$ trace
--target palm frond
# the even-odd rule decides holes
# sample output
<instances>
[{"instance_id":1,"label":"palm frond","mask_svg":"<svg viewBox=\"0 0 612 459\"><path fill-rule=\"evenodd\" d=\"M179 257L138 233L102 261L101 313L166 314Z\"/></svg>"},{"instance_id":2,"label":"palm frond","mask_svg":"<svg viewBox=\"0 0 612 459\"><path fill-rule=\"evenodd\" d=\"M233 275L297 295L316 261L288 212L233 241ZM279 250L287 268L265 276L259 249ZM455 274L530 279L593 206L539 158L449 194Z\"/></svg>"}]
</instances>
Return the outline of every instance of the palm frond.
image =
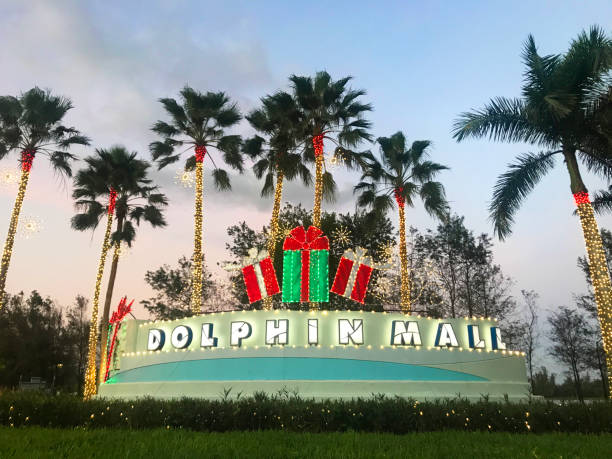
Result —
<instances>
[{"instance_id":1,"label":"palm frond","mask_svg":"<svg viewBox=\"0 0 612 459\"><path fill-rule=\"evenodd\" d=\"M215 168L212 172L213 177L215 186L219 191L231 190L231 185L229 177L225 170L219 168Z\"/></svg>"},{"instance_id":2,"label":"palm frond","mask_svg":"<svg viewBox=\"0 0 612 459\"><path fill-rule=\"evenodd\" d=\"M514 215L525 198L546 173L554 167L554 151L535 154L531 153L520 155L515 163L509 165L509 170L500 176L494 188L493 198L489 207L490 217L494 226L494 233L502 240L510 234L512 225L514 221Z\"/></svg>"}]
</instances>

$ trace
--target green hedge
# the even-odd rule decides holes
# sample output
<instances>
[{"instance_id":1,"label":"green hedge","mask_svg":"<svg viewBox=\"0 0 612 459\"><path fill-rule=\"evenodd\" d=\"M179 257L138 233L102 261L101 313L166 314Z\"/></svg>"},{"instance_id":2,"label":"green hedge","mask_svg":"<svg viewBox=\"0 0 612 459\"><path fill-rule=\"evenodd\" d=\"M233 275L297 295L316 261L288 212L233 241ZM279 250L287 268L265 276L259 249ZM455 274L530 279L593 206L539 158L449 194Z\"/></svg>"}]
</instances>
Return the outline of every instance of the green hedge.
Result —
<instances>
[{"instance_id":1,"label":"green hedge","mask_svg":"<svg viewBox=\"0 0 612 459\"><path fill-rule=\"evenodd\" d=\"M59 428L87 428L120 427L139 429L151 428L186 429L197 431L216 431L281 429L298 432L355 431L402 433L448 430L521 432L557 432L612 433L612 403L605 401L595 402L584 405L574 402L557 403L540 401L520 404L483 401L471 402L461 399L420 402L411 399L374 396L370 399L314 401L286 393L272 395L258 394L249 398L230 398L228 394L221 400L185 399L173 400L142 399L131 401L97 399L85 402L78 397L65 395L51 396L38 393L8 392L0 395L0 425L17 427L31 425Z\"/></svg>"}]
</instances>

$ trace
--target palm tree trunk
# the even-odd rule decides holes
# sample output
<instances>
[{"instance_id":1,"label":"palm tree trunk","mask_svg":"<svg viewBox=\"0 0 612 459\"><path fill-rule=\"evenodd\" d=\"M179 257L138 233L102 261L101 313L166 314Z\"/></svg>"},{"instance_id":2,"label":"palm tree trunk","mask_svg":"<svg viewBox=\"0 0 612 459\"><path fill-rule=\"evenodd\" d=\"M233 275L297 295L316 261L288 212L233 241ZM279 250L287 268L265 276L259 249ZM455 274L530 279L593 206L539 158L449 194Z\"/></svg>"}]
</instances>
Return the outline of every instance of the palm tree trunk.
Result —
<instances>
[{"instance_id":1,"label":"palm tree trunk","mask_svg":"<svg viewBox=\"0 0 612 459\"><path fill-rule=\"evenodd\" d=\"M22 169L19 189L12 212L8 232L3 251L0 267L0 310L2 309L5 297L5 286L13 248L15 235L18 227L18 223L23 201L27 187L28 182L31 169L35 154L35 150L24 150L22 153Z\"/></svg>"},{"instance_id":2,"label":"palm tree trunk","mask_svg":"<svg viewBox=\"0 0 612 459\"><path fill-rule=\"evenodd\" d=\"M202 262L202 227L203 213L202 209L203 193L203 160L206 152L206 148L202 146L196 146L196 183L195 196L194 249L193 258L192 281L191 310L194 315L201 313L202 299L202 285L203 281Z\"/></svg>"},{"instance_id":3,"label":"palm tree trunk","mask_svg":"<svg viewBox=\"0 0 612 459\"><path fill-rule=\"evenodd\" d=\"M313 226L320 227L321 211L321 204L323 188L323 171L324 153L323 144L324 134L313 136L312 140L315 156L315 191L313 211Z\"/></svg>"},{"instance_id":4,"label":"palm tree trunk","mask_svg":"<svg viewBox=\"0 0 612 459\"><path fill-rule=\"evenodd\" d=\"M86 400L90 399L97 392L96 379L96 358L98 338L98 311L100 290L106 258L110 245L109 244L112 228L116 195L115 191L111 189L110 193L108 210L107 223L98 267L93 300L92 315L90 325L88 347L88 359L85 377L84 398Z\"/></svg>"},{"instance_id":5,"label":"palm tree trunk","mask_svg":"<svg viewBox=\"0 0 612 459\"><path fill-rule=\"evenodd\" d=\"M612 398L610 390L612 386L612 287L601 236L590 201L587 190L582 180L576 159L575 150L571 149L564 149L565 162L570 176L570 187L577 205L588 257L590 275L595 294L596 303L607 367L608 391L607 397Z\"/></svg>"},{"instance_id":6,"label":"palm tree trunk","mask_svg":"<svg viewBox=\"0 0 612 459\"><path fill-rule=\"evenodd\" d=\"M407 254L405 227L405 213L404 204L398 204L399 214L399 227L400 245L399 249L401 268L401 306L402 312L407 314L410 313L410 290Z\"/></svg>"},{"instance_id":7,"label":"palm tree trunk","mask_svg":"<svg viewBox=\"0 0 612 459\"><path fill-rule=\"evenodd\" d=\"M110 311L115 281L117 273L120 250L120 241L115 241L114 248L113 259L108 282L103 313L100 324L100 330L101 336L100 340L101 344L101 356L98 375L99 384L103 382L106 371L106 357L108 341L108 330ZM117 222L117 233L121 234L123 225L123 218L119 218Z\"/></svg>"},{"instance_id":8,"label":"palm tree trunk","mask_svg":"<svg viewBox=\"0 0 612 459\"><path fill-rule=\"evenodd\" d=\"M276 179L277 178L274 197L274 201L272 215L270 225L270 234L267 246L269 255L273 263L274 262L275 254L275 249L278 236L278 221L282 197L284 173L277 167ZM273 308L273 303L271 295L264 298L264 309L268 310Z\"/></svg>"}]
</instances>

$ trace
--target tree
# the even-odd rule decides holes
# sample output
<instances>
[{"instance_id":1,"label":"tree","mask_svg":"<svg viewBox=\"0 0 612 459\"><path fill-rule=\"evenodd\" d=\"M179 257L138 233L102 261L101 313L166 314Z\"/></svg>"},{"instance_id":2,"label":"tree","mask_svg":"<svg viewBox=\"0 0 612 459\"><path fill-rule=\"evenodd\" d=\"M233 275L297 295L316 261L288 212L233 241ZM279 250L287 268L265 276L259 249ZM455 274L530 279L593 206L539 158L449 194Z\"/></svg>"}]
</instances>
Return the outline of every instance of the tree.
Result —
<instances>
[{"instance_id":1,"label":"tree","mask_svg":"<svg viewBox=\"0 0 612 459\"><path fill-rule=\"evenodd\" d=\"M116 222L115 231L111 234L109 230L105 235L93 302L91 332L95 339L91 347L97 347L97 319L100 288L107 250L113 245L114 251L102 317L100 324L101 350L102 357L106 354L109 316L114 286L117 273L121 243L125 243L131 247L136 235L136 227L143 220L155 228L164 227L166 223L162 211L167 204L167 199L152 182L149 176L150 163L137 158L137 152L128 152L123 146L115 146L108 149L97 149L95 155L85 159L87 166L76 174L73 194L76 208L80 211L72 219L72 227L78 231L95 230L106 213L108 215L107 230L111 229L113 218ZM100 382L104 376L106 359L101 357L99 372ZM110 203L108 209L101 200L110 195Z\"/></svg>"},{"instance_id":2,"label":"tree","mask_svg":"<svg viewBox=\"0 0 612 459\"><path fill-rule=\"evenodd\" d=\"M352 214L342 214L323 212L320 227L325 235L331 239L330 248L329 267L331 275L335 274L340 258L346 249L360 246L366 249L376 262L387 262L380 249L393 242L393 228L389 219L360 211ZM263 249L269 240L269 227L265 227L258 231L252 229L244 221L227 229L230 240L226 247L235 262L239 262L247 255L250 248ZM297 226L309 227L312 223L312 214L300 205L296 206L286 203L279 215L279 236L276 240L274 266L280 282L283 262L283 242L289 231ZM323 308L347 310L364 308L382 310L383 305L374 293L373 288L377 279L382 273L374 269L365 300L365 306L338 295L331 295L329 303L320 303ZM236 297L243 308L260 308L258 304L249 305L242 278L242 273L236 272L231 277ZM281 303L278 296L273 299L275 307L283 307L291 309L300 309L302 304ZM346 236L341 238L341 232Z\"/></svg>"},{"instance_id":3,"label":"tree","mask_svg":"<svg viewBox=\"0 0 612 459\"><path fill-rule=\"evenodd\" d=\"M562 155L570 178L570 188L577 205L586 244L609 368L612 364L612 287L593 210L580 172L579 161L590 171L608 179L612 178L612 154L609 139L601 128L601 118L586 107L593 93L606 78L612 66L612 41L600 28L594 27L588 32L582 32L571 44L568 52L562 55L539 56L534 38L530 35L524 47L523 60L526 67L521 98L510 99L499 97L494 99L482 109L461 114L454 126L454 137L459 142L471 137L488 137L496 141L525 142L543 148L542 152L522 154L497 181L489 209L496 233L502 240L510 234L514 216L522 202L544 175L554 168L556 155ZM608 380L612 382L612 373L608 372Z\"/></svg>"},{"instance_id":4,"label":"tree","mask_svg":"<svg viewBox=\"0 0 612 459\"><path fill-rule=\"evenodd\" d=\"M353 190L360 193L358 200L358 206L372 208L378 213L383 213L394 206L392 196L394 197L399 213L399 242L401 269L401 302L403 311L407 314L411 310L410 299L408 264L406 242L405 205L413 207L416 199L420 197L428 214L444 220L448 212L448 206L443 185L433 179L442 171L449 168L427 159L430 141L416 141L407 149L405 135L400 131L389 137L381 137L377 139L381 153L381 162L371 153L364 156L365 167L359 184Z\"/></svg>"},{"instance_id":5,"label":"tree","mask_svg":"<svg viewBox=\"0 0 612 459\"><path fill-rule=\"evenodd\" d=\"M576 395L582 403L584 400L581 382L581 372L587 368L585 357L588 350L588 337L589 330L584 317L576 311L562 306L547 319L550 327L549 337L553 343L549 350L551 356L555 358L562 363L568 366L568 372L573 381Z\"/></svg>"},{"instance_id":6,"label":"tree","mask_svg":"<svg viewBox=\"0 0 612 459\"><path fill-rule=\"evenodd\" d=\"M71 176L71 162L76 158L68 151L72 145L89 145L89 139L81 134L74 127L67 127L61 124L65 115L72 107L71 101L64 97L52 95L49 90L45 91L36 87L16 97L10 96L0 96L0 160L15 149L21 151L21 176L19 189L13 209L0 265L0 310L3 306L6 280L11 258L14 241L21 209L34 159L37 154L46 155L55 171L66 176Z\"/></svg>"},{"instance_id":7,"label":"tree","mask_svg":"<svg viewBox=\"0 0 612 459\"><path fill-rule=\"evenodd\" d=\"M191 274L193 265L192 261L183 256L178 261L178 266L174 268L164 264L156 270L148 270L145 275L145 281L156 293L154 297L141 301L146 310L157 320L173 320L187 317L191 315L190 302L193 278ZM201 296L204 300L204 306L211 303L215 304L215 308L204 308L208 310L221 310L218 300L229 300L228 296L223 290L223 286L214 280L204 264L203 269L203 279ZM221 298L216 297L221 293Z\"/></svg>"},{"instance_id":8,"label":"tree","mask_svg":"<svg viewBox=\"0 0 612 459\"><path fill-rule=\"evenodd\" d=\"M69 350L70 359L64 364L64 368L69 369L71 374L75 376L70 383L77 387L77 393L81 392L86 369L87 357L87 343L89 332L89 325L86 314L88 300L81 295L77 295L73 307L68 310L66 316L67 321L64 334L66 346Z\"/></svg>"},{"instance_id":9,"label":"tree","mask_svg":"<svg viewBox=\"0 0 612 459\"><path fill-rule=\"evenodd\" d=\"M534 356L539 340L539 330L538 323L539 317L537 304L538 294L534 291L521 290L521 294L523 298L524 306L524 317L521 321L523 332L519 340L519 348L523 350L525 354L532 394L535 393L534 368Z\"/></svg>"},{"instance_id":10,"label":"tree","mask_svg":"<svg viewBox=\"0 0 612 459\"><path fill-rule=\"evenodd\" d=\"M163 138L163 141L156 141L149 144L152 156L160 169L179 160L182 153L193 148L195 154L188 157L185 163L185 170L196 169L194 247L193 258L193 274L191 309L193 314L200 314L202 303L201 295L203 274L202 267L202 233L203 165L208 149L212 147L223 153L223 159L226 164L240 172L243 170L243 158L240 151L241 137L237 135L226 135L224 131L240 122L241 116L236 104L232 103L227 95L222 92L214 92L201 93L186 85L180 93L181 103L172 98L162 98L160 101L172 122L157 121L152 130ZM212 174L216 188L220 190L231 190L230 180L226 171L218 167L210 154L208 156L213 166ZM176 154L175 149L187 147Z\"/></svg>"},{"instance_id":11,"label":"tree","mask_svg":"<svg viewBox=\"0 0 612 459\"><path fill-rule=\"evenodd\" d=\"M305 159L296 150L298 141L297 137L300 119L300 113L293 98L285 92L278 92L271 96L267 96L262 99L262 107L251 112L246 118L255 130L267 138L262 137L258 134L244 142L243 150L251 159L256 160L253 170L258 180L265 176L265 181L261 193L262 197L271 195L274 189L274 200L270 225L270 232L267 247L270 257L274 258L274 253L278 230L278 218L282 199L283 185L284 180L293 180L299 176L307 187L311 181L311 173L304 163ZM272 307L271 298L267 297L264 301L266 308Z\"/></svg>"},{"instance_id":12,"label":"tree","mask_svg":"<svg viewBox=\"0 0 612 459\"><path fill-rule=\"evenodd\" d=\"M367 131L372 124L364 118L365 113L372 110L371 105L361 103L358 99L367 93L363 90L352 90L346 86L352 78L348 76L334 82L326 71L316 72L315 78L293 75L289 78L293 87L293 95L301 112L301 122L299 140L307 159L315 161L315 192L312 222L314 226L319 227L321 222L321 200L324 195L331 197L335 189L335 183L329 171L323 172L324 164L324 141L328 140L336 145L337 156L349 169L360 165L360 155L352 150L364 140L371 141L371 136Z\"/></svg>"}]
</instances>

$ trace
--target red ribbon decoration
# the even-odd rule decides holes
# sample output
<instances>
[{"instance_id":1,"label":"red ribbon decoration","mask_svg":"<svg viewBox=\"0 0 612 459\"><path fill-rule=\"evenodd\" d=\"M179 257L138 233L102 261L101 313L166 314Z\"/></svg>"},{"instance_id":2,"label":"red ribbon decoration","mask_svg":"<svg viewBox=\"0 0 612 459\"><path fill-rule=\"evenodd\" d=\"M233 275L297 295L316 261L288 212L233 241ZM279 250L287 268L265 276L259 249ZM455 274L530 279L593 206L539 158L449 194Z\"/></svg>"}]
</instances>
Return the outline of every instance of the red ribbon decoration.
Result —
<instances>
[{"instance_id":1,"label":"red ribbon decoration","mask_svg":"<svg viewBox=\"0 0 612 459\"><path fill-rule=\"evenodd\" d=\"M323 154L323 140L324 136L325 135L321 134L319 135L313 136L312 141L314 149L315 157Z\"/></svg>"},{"instance_id":2,"label":"red ribbon decoration","mask_svg":"<svg viewBox=\"0 0 612 459\"><path fill-rule=\"evenodd\" d=\"M283 246L283 250L301 250L301 302L308 302L309 288L309 277L310 255L310 250L329 250L329 241L327 237L321 236L323 233L318 227L310 226L306 232L302 225L293 229L285 240Z\"/></svg>"},{"instance_id":3,"label":"red ribbon decoration","mask_svg":"<svg viewBox=\"0 0 612 459\"><path fill-rule=\"evenodd\" d=\"M403 193L403 187L398 187L394 189L394 191L395 199L399 207L404 207L405 203L405 198L402 193Z\"/></svg>"},{"instance_id":4,"label":"red ribbon decoration","mask_svg":"<svg viewBox=\"0 0 612 459\"><path fill-rule=\"evenodd\" d=\"M586 204L590 203L589 195L588 192L580 192L573 194L573 195L576 205L578 206L582 204Z\"/></svg>"},{"instance_id":5,"label":"red ribbon decoration","mask_svg":"<svg viewBox=\"0 0 612 459\"><path fill-rule=\"evenodd\" d=\"M196 145L195 150L195 154L196 162L203 162L205 156L207 152L206 146L202 145Z\"/></svg>"},{"instance_id":6,"label":"red ribbon decoration","mask_svg":"<svg viewBox=\"0 0 612 459\"><path fill-rule=\"evenodd\" d=\"M116 202L117 193L115 189L111 186L109 193L109 197L108 214L111 215L114 213Z\"/></svg>"},{"instance_id":7,"label":"red ribbon decoration","mask_svg":"<svg viewBox=\"0 0 612 459\"><path fill-rule=\"evenodd\" d=\"M36 150L32 149L33 150L23 150L21 154L22 159L21 163L22 169L22 171L26 172L30 172L32 167L34 158L35 156Z\"/></svg>"},{"instance_id":8,"label":"red ribbon decoration","mask_svg":"<svg viewBox=\"0 0 612 459\"><path fill-rule=\"evenodd\" d=\"M131 307L134 301L133 299L127 306L127 297L123 297L119 303L117 311L114 311L109 322L111 324L115 324L114 327L113 337L112 338L110 347L107 354L107 358L106 371L104 379L104 383L107 381L109 376L111 359L113 354L116 341L117 333L121 322L126 315L131 312Z\"/></svg>"}]
</instances>

